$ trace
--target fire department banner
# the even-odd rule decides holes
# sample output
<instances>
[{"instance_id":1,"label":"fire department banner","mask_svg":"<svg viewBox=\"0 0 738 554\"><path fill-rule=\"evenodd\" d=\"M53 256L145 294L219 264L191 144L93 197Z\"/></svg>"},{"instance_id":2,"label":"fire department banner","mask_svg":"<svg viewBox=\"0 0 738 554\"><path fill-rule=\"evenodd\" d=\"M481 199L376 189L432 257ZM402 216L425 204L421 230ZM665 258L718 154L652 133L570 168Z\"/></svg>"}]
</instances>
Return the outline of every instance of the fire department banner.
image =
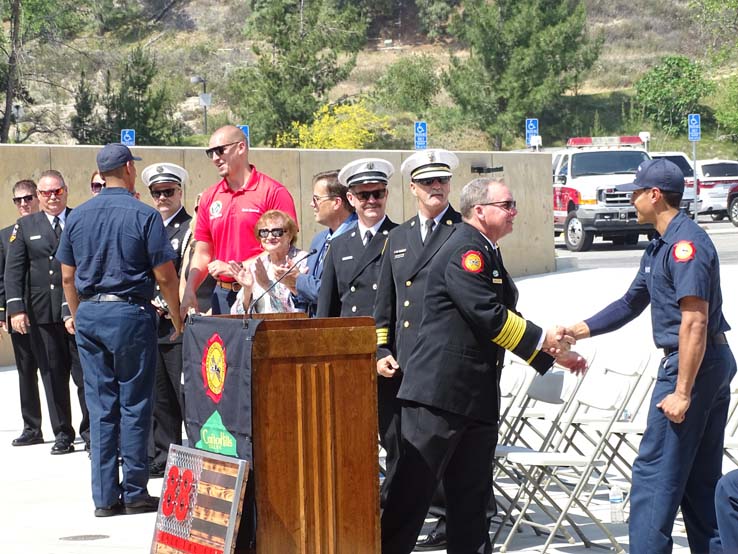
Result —
<instances>
[{"instance_id":1,"label":"fire department banner","mask_svg":"<svg viewBox=\"0 0 738 554\"><path fill-rule=\"evenodd\" d=\"M188 319L183 338L183 365L185 404L185 423L190 445L201 450L248 460L253 467L252 444L251 390L251 354L254 334L261 321L251 319L192 316Z\"/></svg>"}]
</instances>

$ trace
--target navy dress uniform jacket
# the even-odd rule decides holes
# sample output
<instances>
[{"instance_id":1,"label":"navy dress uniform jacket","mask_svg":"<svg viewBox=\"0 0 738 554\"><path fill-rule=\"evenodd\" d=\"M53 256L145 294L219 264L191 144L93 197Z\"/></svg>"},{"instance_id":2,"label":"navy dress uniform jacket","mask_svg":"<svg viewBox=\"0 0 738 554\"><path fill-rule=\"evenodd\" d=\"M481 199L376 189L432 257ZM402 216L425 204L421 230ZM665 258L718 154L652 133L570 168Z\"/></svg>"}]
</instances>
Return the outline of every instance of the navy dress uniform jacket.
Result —
<instances>
[{"instance_id":1,"label":"navy dress uniform jacket","mask_svg":"<svg viewBox=\"0 0 738 554\"><path fill-rule=\"evenodd\" d=\"M39 324L62 323L62 304L64 300L61 279L61 266L55 255L58 244L58 240L45 212L41 211L19 219L10 238L5 273L6 308L8 317L23 312L27 313L32 322ZM66 207L66 217L72 210Z\"/></svg>"},{"instance_id":2,"label":"navy dress uniform jacket","mask_svg":"<svg viewBox=\"0 0 738 554\"><path fill-rule=\"evenodd\" d=\"M425 287L431 261L452 233L454 224L461 222L461 216L450 205L425 245L421 240L419 215L417 215L395 228L389 235L382 262L374 313L377 330L378 348L377 359L393 354L403 371L410 354L416 343L418 329L423 311Z\"/></svg>"},{"instance_id":3,"label":"navy dress uniform jacket","mask_svg":"<svg viewBox=\"0 0 738 554\"><path fill-rule=\"evenodd\" d=\"M554 363L553 357L537 349L542 332L541 328L521 317L515 310L518 297L517 289L488 240L470 224L462 223L438 252L431 266L426 287L424 314L420 326L422 331L406 367L398 398L437 408L472 419L496 425L499 419L498 381L505 350L513 352L541 373L545 373Z\"/></svg>"},{"instance_id":4,"label":"navy dress uniform jacket","mask_svg":"<svg viewBox=\"0 0 738 554\"><path fill-rule=\"evenodd\" d=\"M390 231L398 225L386 217L382 224L367 246L364 245L357 225L332 241L325 259L317 312L317 317L328 317L373 316L377 288L383 253Z\"/></svg>"},{"instance_id":5,"label":"navy dress uniform jacket","mask_svg":"<svg viewBox=\"0 0 738 554\"><path fill-rule=\"evenodd\" d=\"M192 219L183 206L180 210L165 227L167 237L177 257L173 260L177 274L179 277L182 264L182 257L187 244L185 243L188 238L192 236L188 231ZM171 342L169 338L174 330L170 319L164 317L160 317L158 327L158 339L159 343L168 344ZM157 293L157 297L160 301L164 300L159 291L159 287L157 283L156 289ZM174 341L180 344L182 340L181 335Z\"/></svg>"},{"instance_id":6,"label":"navy dress uniform jacket","mask_svg":"<svg viewBox=\"0 0 738 554\"><path fill-rule=\"evenodd\" d=\"M4 271L9 245L9 240L15 225L14 224L0 230L0 317L3 321L7 321L6 312L6 298L4 278Z\"/></svg>"}]
</instances>

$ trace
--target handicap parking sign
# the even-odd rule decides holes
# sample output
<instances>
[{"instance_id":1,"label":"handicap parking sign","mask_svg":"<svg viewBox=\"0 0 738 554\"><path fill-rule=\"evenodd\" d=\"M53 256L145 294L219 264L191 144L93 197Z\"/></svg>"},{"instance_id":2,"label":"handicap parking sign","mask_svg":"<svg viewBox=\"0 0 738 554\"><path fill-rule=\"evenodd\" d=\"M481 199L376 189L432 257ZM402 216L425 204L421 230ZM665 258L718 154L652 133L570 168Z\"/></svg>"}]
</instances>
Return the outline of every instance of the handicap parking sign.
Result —
<instances>
[{"instance_id":1,"label":"handicap parking sign","mask_svg":"<svg viewBox=\"0 0 738 554\"><path fill-rule=\"evenodd\" d=\"M701 141L701 118L700 114L688 114L688 140L694 142Z\"/></svg>"},{"instance_id":2,"label":"handicap parking sign","mask_svg":"<svg viewBox=\"0 0 738 554\"><path fill-rule=\"evenodd\" d=\"M135 146L136 137L136 133L134 129L121 129L121 137L120 141L123 145L131 147L131 146Z\"/></svg>"},{"instance_id":3,"label":"handicap parking sign","mask_svg":"<svg viewBox=\"0 0 738 554\"><path fill-rule=\"evenodd\" d=\"M427 149L427 123L424 121L416 121L414 126L415 132L414 136L415 148L416 150Z\"/></svg>"}]
</instances>

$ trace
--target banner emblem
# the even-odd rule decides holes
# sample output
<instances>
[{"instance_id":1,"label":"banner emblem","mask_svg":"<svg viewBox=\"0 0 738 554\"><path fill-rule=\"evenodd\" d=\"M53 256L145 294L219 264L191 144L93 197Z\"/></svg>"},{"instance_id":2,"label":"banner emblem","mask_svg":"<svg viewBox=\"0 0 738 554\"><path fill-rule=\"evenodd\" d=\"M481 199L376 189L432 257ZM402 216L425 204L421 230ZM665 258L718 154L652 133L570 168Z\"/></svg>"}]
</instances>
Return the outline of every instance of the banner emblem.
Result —
<instances>
[{"instance_id":1,"label":"banner emblem","mask_svg":"<svg viewBox=\"0 0 738 554\"><path fill-rule=\"evenodd\" d=\"M225 345L219 334L215 332L207 342L203 353L201 369L202 371L203 383L207 396L216 403L220 402L222 395L227 369Z\"/></svg>"}]
</instances>

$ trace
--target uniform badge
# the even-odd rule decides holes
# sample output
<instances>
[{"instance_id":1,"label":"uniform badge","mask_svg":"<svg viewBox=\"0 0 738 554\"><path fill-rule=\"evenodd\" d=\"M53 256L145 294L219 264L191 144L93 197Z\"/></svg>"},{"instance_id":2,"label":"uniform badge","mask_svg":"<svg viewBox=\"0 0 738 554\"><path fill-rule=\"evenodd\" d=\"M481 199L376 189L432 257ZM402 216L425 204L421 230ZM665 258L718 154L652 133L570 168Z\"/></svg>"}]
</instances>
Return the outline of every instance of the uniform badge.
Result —
<instances>
[{"instance_id":1,"label":"uniform badge","mask_svg":"<svg viewBox=\"0 0 738 554\"><path fill-rule=\"evenodd\" d=\"M225 344L217 332L208 341L205 346L202 358L201 370L205 392L216 404L221 400L227 370Z\"/></svg>"},{"instance_id":2,"label":"uniform badge","mask_svg":"<svg viewBox=\"0 0 738 554\"><path fill-rule=\"evenodd\" d=\"M216 201L211 204L210 209L210 215L212 216L216 216L220 215L222 208L222 204L220 201Z\"/></svg>"},{"instance_id":3,"label":"uniform badge","mask_svg":"<svg viewBox=\"0 0 738 554\"><path fill-rule=\"evenodd\" d=\"M483 260L480 252L471 250L462 255L462 268L466 271L473 273L478 273L482 271L484 267Z\"/></svg>"},{"instance_id":4,"label":"uniform badge","mask_svg":"<svg viewBox=\"0 0 738 554\"><path fill-rule=\"evenodd\" d=\"M499 273L497 269L493 270L493 277L499 277Z\"/></svg>"},{"instance_id":5,"label":"uniform badge","mask_svg":"<svg viewBox=\"0 0 738 554\"><path fill-rule=\"evenodd\" d=\"M170 241L173 249L173 250L177 251L179 246L179 240L178 238L174 238Z\"/></svg>"},{"instance_id":6,"label":"uniform badge","mask_svg":"<svg viewBox=\"0 0 738 554\"><path fill-rule=\"evenodd\" d=\"M696 249L694 245L691 241L683 240L675 244L672 251L672 255L674 260L681 263L688 262L695 258Z\"/></svg>"},{"instance_id":7,"label":"uniform badge","mask_svg":"<svg viewBox=\"0 0 738 554\"><path fill-rule=\"evenodd\" d=\"M16 240L17 236L18 228L18 224L15 224L13 228L12 233L9 239L9 242L12 242Z\"/></svg>"}]
</instances>

